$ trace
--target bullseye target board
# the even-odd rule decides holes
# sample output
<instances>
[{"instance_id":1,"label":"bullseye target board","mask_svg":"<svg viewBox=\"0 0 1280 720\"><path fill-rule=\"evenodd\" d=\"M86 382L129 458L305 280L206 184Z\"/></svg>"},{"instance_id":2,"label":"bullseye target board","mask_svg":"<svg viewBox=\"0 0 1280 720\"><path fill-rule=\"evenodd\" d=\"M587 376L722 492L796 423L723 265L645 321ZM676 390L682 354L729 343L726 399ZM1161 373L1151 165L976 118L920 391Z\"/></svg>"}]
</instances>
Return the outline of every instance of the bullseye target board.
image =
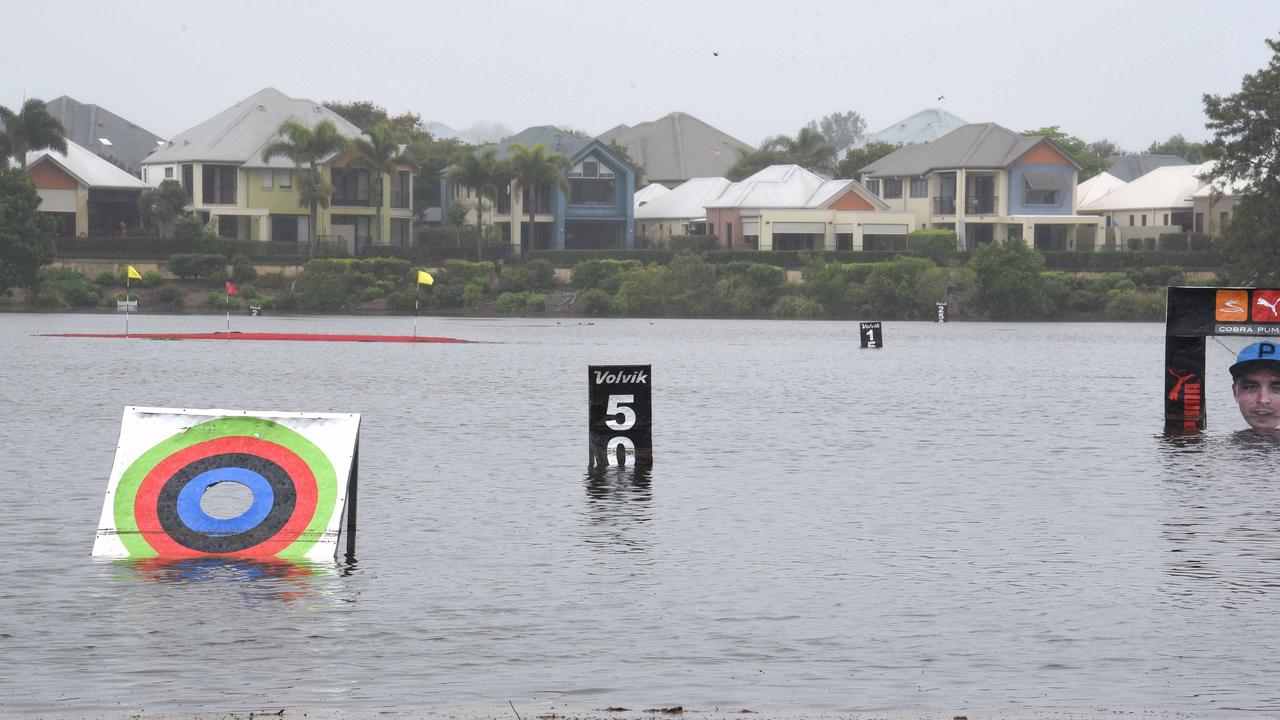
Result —
<instances>
[{"instance_id":1,"label":"bullseye target board","mask_svg":"<svg viewBox=\"0 0 1280 720\"><path fill-rule=\"evenodd\" d=\"M335 559L346 522L348 549L353 550L360 415L356 414L322 414L125 407L121 433L93 549L95 558L229 556L321 561ZM249 507L237 516L226 518L211 516L200 504L207 490L220 483L238 483L253 494Z\"/></svg>"}]
</instances>

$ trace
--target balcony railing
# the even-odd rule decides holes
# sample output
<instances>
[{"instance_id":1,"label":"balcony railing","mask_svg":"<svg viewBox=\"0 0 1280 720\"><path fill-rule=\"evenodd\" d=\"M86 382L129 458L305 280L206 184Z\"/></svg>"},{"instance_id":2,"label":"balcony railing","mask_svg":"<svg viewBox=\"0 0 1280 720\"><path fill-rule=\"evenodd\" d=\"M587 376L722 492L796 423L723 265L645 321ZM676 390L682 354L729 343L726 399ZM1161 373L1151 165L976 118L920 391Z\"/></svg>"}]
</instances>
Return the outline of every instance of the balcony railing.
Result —
<instances>
[{"instance_id":1,"label":"balcony railing","mask_svg":"<svg viewBox=\"0 0 1280 720\"><path fill-rule=\"evenodd\" d=\"M341 192L335 192L331 199L332 204L343 206L368 206L370 203L370 194L368 189L357 189L355 190L348 190Z\"/></svg>"},{"instance_id":2,"label":"balcony railing","mask_svg":"<svg viewBox=\"0 0 1280 720\"><path fill-rule=\"evenodd\" d=\"M956 200L954 196L939 196L934 198L934 214L939 215L954 215L956 212Z\"/></svg>"},{"instance_id":3,"label":"balcony railing","mask_svg":"<svg viewBox=\"0 0 1280 720\"><path fill-rule=\"evenodd\" d=\"M966 214L995 214L998 203L998 196L990 195L992 196L984 196L968 197L966 200Z\"/></svg>"},{"instance_id":4,"label":"balcony railing","mask_svg":"<svg viewBox=\"0 0 1280 720\"><path fill-rule=\"evenodd\" d=\"M390 203L392 208L410 208L410 193L404 191L392 190L390 194Z\"/></svg>"}]
</instances>

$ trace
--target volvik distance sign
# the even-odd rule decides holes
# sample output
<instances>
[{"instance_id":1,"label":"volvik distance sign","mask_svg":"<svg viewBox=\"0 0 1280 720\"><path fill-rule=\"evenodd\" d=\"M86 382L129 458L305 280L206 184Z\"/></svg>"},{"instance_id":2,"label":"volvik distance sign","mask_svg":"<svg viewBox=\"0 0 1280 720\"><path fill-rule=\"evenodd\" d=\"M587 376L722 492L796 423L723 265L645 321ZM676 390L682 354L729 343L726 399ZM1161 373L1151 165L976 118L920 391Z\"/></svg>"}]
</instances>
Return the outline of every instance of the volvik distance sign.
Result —
<instances>
[{"instance_id":1,"label":"volvik distance sign","mask_svg":"<svg viewBox=\"0 0 1280 720\"><path fill-rule=\"evenodd\" d=\"M345 524L348 552L354 551L359 414L314 414L126 407L93 551L96 557L162 558L216 556L321 560L334 559ZM244 486L252 496L250 506L236 517L220 518L208 514L200 503L207 490L223 482Z\"/></svg>"},{"instance_id":2,"label":"volvik distance sign","mask_svg":"<svg viewBox=\"0 0 1280 720\"><path fill-rule=\"evenodd\" d=\"M881 321L859 322L860 347L864 349L869 348L879 348L883 347L883 330Z\"/></svg>"},{"instance_id":3,"label":"volvik distance sign","mask_svg":"<svg viewBox=\"0 0 1280 720\"><path fill-rule=\"evenodd\" d=\"M591 467L622 466L648 467L652 465L652 414L651 391L652 382L650 365L620 365L616 366L588 366L589 401L589 429L590 463Z\"/></svg>"}]
</instances>

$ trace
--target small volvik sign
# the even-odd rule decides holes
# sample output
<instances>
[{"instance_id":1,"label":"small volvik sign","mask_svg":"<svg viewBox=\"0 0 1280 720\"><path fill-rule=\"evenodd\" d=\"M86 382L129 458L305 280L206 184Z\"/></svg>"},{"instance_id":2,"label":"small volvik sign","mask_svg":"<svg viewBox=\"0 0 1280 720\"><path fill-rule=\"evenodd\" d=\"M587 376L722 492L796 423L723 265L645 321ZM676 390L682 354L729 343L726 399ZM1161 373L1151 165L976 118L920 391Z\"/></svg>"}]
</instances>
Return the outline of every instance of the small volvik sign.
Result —
<instances>
[{"instance_id":1,"label":"small volvik sign","mask_svg":"<svg viewBox=\"0 0 1280 720\"><path fill-rule=\"evenodd\" d=\"M883 335L882 324L879 320L870 322L860 322L859 327L861 348L879 348L883 347Z\"/></svg>"},{"instance_id":2,"label":"small volvik sign","mask_svg":"<svg viewBox=\"0 0 1280 720\"><path fill-rule=\"evenodd\" d=\"M948 302L935 302L936 310L936 321L939 323L943 323L947 322Z\"/></svg>"},{"instance_id":3,"label":"small volvik sign","mask_svg":"<svg viewBox=\"0 0 1280 720\"><path fill-rule=\"evenodd\" d=\"M590 463L591 467L622 466L648 467L652 465L651 365L619 365L615 366L588 366Z\"/></svg>"}]
</instances>

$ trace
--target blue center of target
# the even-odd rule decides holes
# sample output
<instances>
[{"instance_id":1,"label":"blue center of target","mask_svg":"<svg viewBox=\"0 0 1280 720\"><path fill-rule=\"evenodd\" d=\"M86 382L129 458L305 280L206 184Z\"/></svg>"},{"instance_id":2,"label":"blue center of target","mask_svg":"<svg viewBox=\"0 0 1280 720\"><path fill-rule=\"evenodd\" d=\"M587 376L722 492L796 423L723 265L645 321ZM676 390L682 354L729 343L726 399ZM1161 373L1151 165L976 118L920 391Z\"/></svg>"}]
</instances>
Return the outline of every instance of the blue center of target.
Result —
<instances>
[{"instance_id":1,"label":"blue center of target","mask_svg":"<svg viewBox=\"0 0 1280 720\"><path fill-rule=\"evenodd\" d=\"M274 503L275 498L271 485L261 474L245 468L225 467L204 472L192 478L180 491L177 502L177 510L180 521L193 531L207 535L228 535L244 532L257 526L266 518ZM252 493L253 500L249 508L238 517L222 519L208 515L201 506L202 497L207 489L221 482L234 482L248 487Z\"/></svg>"}]
</instances>

